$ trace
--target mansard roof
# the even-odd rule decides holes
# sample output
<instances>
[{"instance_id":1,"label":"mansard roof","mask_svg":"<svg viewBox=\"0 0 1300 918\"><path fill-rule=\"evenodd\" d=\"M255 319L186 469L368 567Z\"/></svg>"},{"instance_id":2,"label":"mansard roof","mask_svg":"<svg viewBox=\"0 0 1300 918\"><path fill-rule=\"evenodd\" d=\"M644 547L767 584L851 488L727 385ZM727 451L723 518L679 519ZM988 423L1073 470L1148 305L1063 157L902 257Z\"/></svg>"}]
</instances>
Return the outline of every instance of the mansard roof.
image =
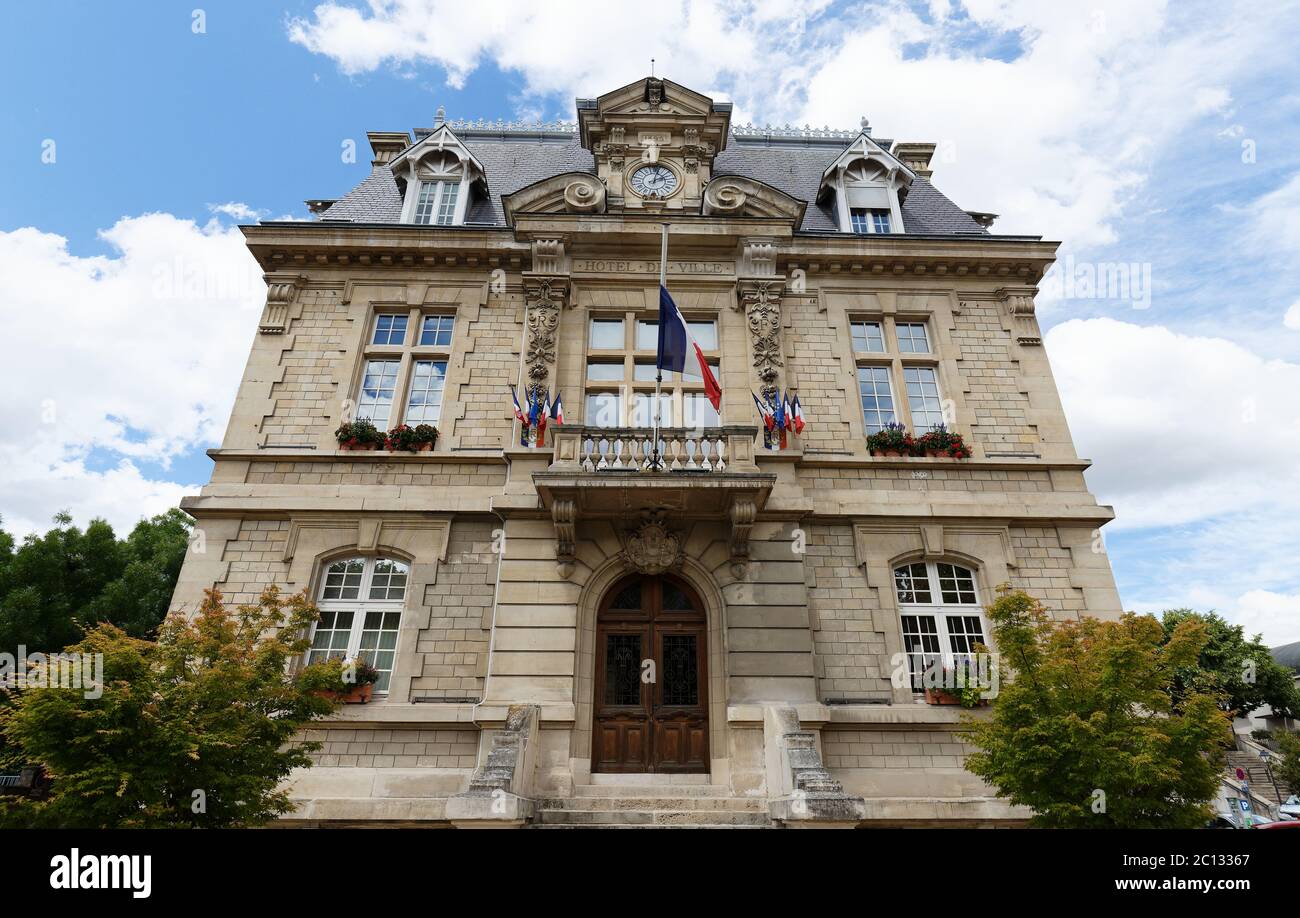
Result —
<instances>
[{"instance_id":1,"label":"mansard roof","mask_svg":"<svg viewBox=\"0 0 1300 918\"><path fill-rule=\"evenodd\" d=\"M488 196L476 200L465 215L466 224L507 226L501 198L550 177L573 172L596 173L593 155L581 145L575 125L563 123L528 125L470 121L450 123L452 131L481 167L488 187ZM741 176L757 180L807 204L799 230L803 232L839 232L834 200L817 201L824 175L863 134L856 132L815 130L732 128L725 148L713 160L713 176ZM321 213L320 220L380 224L400 222L402 199L389 163L377 163L362 183ZM906 233L924 235L987 234L987 230L938 190L925 177L915 176L901 208ZM413 146L417 144L436 129L417 129ZM873 144L889 152L894 142L871 138Z\"/></svg>"}]
</instances>

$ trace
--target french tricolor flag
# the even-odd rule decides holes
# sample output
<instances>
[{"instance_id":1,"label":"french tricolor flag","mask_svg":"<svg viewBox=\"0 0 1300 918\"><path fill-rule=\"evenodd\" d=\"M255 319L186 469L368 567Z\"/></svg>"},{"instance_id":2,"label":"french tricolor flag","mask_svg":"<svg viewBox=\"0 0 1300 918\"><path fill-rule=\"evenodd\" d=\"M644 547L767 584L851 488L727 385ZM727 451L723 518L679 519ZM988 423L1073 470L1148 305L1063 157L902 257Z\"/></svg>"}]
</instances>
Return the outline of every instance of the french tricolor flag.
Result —
<instances>
[{"instance_id":1,"label":"french tricolor flag","mask_svg":"<svg viewBox=\"0 0 1300 918\"><path fill-rule=\"evenodd\" d=\"M721 411L721 388L706 361L702 351L690 334L686 322L665 287L660 285L660 309L659 314L657 368L685 373L689 365L693 375L702 377L706 394L716 411Z\"/></svg>"}]
</instances>

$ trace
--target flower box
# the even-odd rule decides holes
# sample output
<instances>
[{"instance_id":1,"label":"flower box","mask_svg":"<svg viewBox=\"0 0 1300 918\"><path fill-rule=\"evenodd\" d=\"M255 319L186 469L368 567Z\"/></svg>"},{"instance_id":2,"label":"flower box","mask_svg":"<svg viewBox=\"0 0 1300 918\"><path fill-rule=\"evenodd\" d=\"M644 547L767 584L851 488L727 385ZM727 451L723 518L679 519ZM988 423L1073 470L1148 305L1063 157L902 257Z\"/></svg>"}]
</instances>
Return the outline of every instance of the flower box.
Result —
<instances>
[{"instance_id":1,"label":"flower box","mask_svg":"<svg viewBox=\"0 0 1300 918\"><path fill-rule=\"evenodd\" d=\"M925 697L927 704L934 705L961 705L961 700L958 696L950 694L941 689L925 689Z\"/></svg>"},{"instance_id":2,"label":"flower box","mask_svg":"<svg viewBox=\"0 0 1300 918\"><path fill-rule=\"evenodd\" d=\"M343 692L324 690L316 690L311 693L317 696L339 701L345 704L364 704L369 702L373 693L373 684L366 683L355 686L348 692Z\"/></svg>"}]
</instances>

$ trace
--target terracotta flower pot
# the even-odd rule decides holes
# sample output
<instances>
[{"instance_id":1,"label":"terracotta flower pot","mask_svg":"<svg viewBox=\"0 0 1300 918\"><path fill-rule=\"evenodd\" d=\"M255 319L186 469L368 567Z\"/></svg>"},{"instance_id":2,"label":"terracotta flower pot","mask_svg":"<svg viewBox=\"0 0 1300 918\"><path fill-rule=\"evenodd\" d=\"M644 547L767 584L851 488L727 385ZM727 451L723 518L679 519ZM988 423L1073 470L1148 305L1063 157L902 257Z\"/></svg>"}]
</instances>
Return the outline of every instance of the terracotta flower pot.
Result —
<instances>
[{"instance_id":1,"label":"terracotta flower pot","mask_svg":"<svg viewBox=\"0 0 1300 918\"><path fill-rule=\"evenodd\" d=\"M416 446L416 452L428 452L432 451L434 444L433 442L424 442Z\"/></svg>"},{"instance_id":2,"label":"terracotta flower pot","mask_svg":"<svg viewBox=\"0 0 1300 918\"><path fill-rule=\"evenodd\" d=\"M926 456L932 458L951 458L947 450L933 449L928 449L925 453Z\"/></svg>"},{"instance_id":3,"label":"terracotta flower pot","mask_svg":"<svg viewBox=\"0 0 1300 918\"><path fill-rule=\"evenodd\" d=\"M902 451L895 449L886 449L882 450L875 450L873 454L885 457L901 457L905 455Z\"/></svg>"},{"instance_id":4,"label":"terracotta flower pot","mask_svg":"<svg viewBox=\"0 0 1300 918\"><path fill-rule=\"evenodd\" d=\"M340 701L346 704L365 704L371 699L373 692L373 684L366 683L354 687L347 693L322 690L313 691L312 694L322 697Z\"/></svg>"},{"instance_id":5,"label":"terracotta flower pot","mask_svg":"<svg viewBox=\"0 0 1300 918\"><path fill-rule=\"evenodd\" d=\"M339 443L339 449L342 451L374 451L383 448L374 444L351 441L344 441Z\"/></svg>"},{"instance_id":6,"label":"terracotta flower pot","mask_svg":"<svg viewBox=\"0 0 1300 918\"><path fill-rule=\"evenodd\" d=\"M960 705L961 701L958 697L950 694L940 689L925 689L925 698L927 703L933 705Z\"/></svg>"}]
</instances>

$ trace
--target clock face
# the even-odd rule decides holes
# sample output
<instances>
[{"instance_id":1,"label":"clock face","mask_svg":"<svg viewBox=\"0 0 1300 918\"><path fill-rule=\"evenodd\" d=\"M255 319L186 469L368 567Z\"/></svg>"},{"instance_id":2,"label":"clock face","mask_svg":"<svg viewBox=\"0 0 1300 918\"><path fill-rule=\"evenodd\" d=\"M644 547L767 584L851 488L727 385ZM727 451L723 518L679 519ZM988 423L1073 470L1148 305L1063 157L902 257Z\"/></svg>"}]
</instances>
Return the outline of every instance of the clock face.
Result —
<instances>
[{"instance_id":1,"label":"clock face","mask_svg":"<svg viewBox=\"0 0 1300 918\"><path fill-rule=\"evenodd\" d=\"M662 165L648 165L638 169L632 174L630 182L631 188L642 197L649 198L666 198L676 190L678 183L678 178L673 171Z\"/></svg>"}]
</instances>

